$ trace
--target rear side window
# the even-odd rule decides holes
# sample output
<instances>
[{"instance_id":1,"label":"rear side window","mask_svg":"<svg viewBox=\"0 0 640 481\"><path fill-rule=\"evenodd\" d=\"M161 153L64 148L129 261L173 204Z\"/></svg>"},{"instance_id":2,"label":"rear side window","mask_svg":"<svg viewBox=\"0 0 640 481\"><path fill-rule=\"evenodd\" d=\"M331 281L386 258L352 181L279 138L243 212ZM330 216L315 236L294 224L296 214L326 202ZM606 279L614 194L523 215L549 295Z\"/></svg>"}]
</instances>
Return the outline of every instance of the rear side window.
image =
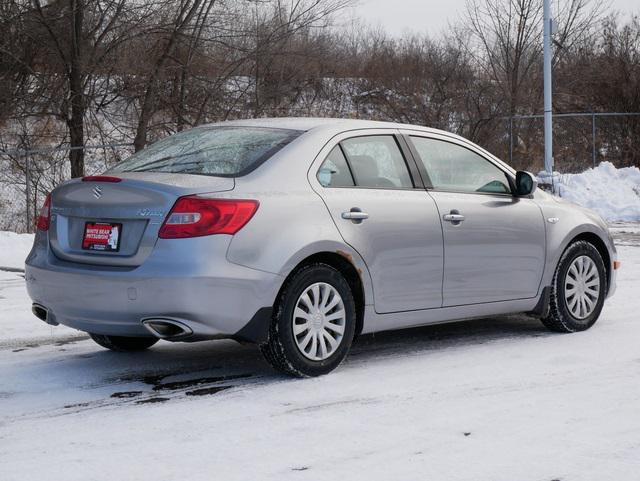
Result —
<instances>
[{"instance_id":1,"label":"rear side window","mask_svg":"<svg viewBox=\"0 0 640 481\"><path fill-rule=\"evenodd\" d=\"M342 141L342 146L354 176L356 185L360 187L383 188L412 188L413 186L409 172L403 156L393 136L389 135L355 137Z\"/></svg>"},{"instance_id":2,"label":"rear side window","mask_svg":"<svg viewBox=\"0 0 640 481\"><path fill-rule=\"evenodd\" d=\"M113 168L110 172L162 172L234 177L244 175L254 169L302 133L295 130L251 127L199 127L167 137L138 152Z\"/></svg>"},{"instance_id":3,"label":"rear side window","mask_svg":"<svg viewBox=\"0 0 640 481\"><path fill-rule=\"evenodd\" d=\"M353 187L355 184L346 160L340 147L336 146L330 153L319 169L317 176L319 183L324 187Z\"/></svg>"}]
</instances>

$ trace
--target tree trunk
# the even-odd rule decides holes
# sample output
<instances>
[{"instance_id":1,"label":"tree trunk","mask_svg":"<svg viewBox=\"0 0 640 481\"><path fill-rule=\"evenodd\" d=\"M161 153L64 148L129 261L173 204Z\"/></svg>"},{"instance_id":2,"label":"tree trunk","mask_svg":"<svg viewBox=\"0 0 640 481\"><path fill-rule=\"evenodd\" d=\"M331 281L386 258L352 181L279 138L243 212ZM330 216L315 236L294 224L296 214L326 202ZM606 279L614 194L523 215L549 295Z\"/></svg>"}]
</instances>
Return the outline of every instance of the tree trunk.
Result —
<instances>
[{"instance_id":1,"label":"tree trunk","mask_svg":"<svg viewBox=\"0 0 640 481\"><path fill-rule=\"evenodd\" d=\"M179 80L177 80L178 86L177 118L176 121L176 130L179 132L183 130L185 125L186 99L187 68L188 68L186 64L182 66L181 71L179 76Z\"/></svg>"},{"instance_id":2,"label":"tree trunk","mask_svg":"<svg viewBox=\"0 0 640 481\"><path fill-rule=\"evenodd\" d=\"M155 96L155 87L149 82L147 86L143 102L142 103L140 111L140 115L136 129L136 134L134 140L134 148L135 152L142 150L145 146L147 142L147 131L152 112L153 100Z\"/></svg>"},{"instance_id":3,"label":"tree trunk","mask_svg":"<svg viewBox=\"0 0 640 481\"><path fill-rule=\"evenodd\" d=\"M82 34L84 6L81 0L70 0L72 33L71 35L72 43L69 73L69 89L71 109L71 113L67 122L70 135L70 146L72 147L69 157L71 169L71 177L80 177L84 175L84 149L79 147L84 147L84 125L85 103L83 87L83 77L81 52L82 44Z\"/></svg>"},{"instance_id":4,"label":"tree trunk","mask_svg":"<svg viewBox=\"0 0 640 481\"><path fill-rule=\"evenodd\" d=\"M70 136L70 144L72 148L70 151L69 157L71 170L71 176L72 178L84 176L84 149L79 147L83 147L84 143L84 125L81 117L78 123L78 117L72 116L67 123L68 125Z\"/></svg>"}]
</instances>

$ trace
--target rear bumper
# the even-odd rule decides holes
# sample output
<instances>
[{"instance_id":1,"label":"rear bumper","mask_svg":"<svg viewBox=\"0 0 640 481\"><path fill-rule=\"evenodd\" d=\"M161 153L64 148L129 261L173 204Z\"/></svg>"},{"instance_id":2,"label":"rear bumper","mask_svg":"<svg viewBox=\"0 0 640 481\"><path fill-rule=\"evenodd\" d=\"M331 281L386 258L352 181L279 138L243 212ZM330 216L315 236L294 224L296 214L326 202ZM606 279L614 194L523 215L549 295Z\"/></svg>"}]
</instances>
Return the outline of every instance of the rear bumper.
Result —
<instances>
[{"instance_id":1,"label":"rear bumper","mask_svg":"<svg viewBox=\"0 0 640 481\"><path fill-rule=\"evenodd\" d=\"M153 252L140 267L131 269L75 264L60 261L49 250L46 236L39 234L34 247L26 262L26 277L27 289L32 301L49 310L49 322L56 322L83 331L100 334L123 336L151 336L142 323L142 319L155 317L179 319L194 332L191 336L179 338L185 341L231 337L242 331L261 309L272 305L283 280L280 276L231 263L226 260L226 252L230 238L226 236L214 236L191 239L159 240Z\"/></svg>"}]
</instances>

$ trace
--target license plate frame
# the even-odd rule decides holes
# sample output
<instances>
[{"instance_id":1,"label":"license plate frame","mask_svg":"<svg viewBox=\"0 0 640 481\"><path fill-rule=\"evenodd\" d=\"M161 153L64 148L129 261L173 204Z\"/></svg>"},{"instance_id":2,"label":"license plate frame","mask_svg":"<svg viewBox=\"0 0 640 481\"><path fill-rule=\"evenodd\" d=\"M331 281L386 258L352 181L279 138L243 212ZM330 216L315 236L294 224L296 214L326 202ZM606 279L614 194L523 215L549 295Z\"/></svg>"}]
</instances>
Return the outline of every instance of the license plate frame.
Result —
<instances>
[{"instance_id":1,"label":"license plate frame","mask_svg":"<svg viewBox=\"0 0 640 481\"><path fill-rule=\"evenodd\" d=\"M82 242L82 249L85 250L99 252L119 252L120 246L122 235L122 223L117 223L97 221L87 221L84 226Z\"/></svg>"}]
</instances>

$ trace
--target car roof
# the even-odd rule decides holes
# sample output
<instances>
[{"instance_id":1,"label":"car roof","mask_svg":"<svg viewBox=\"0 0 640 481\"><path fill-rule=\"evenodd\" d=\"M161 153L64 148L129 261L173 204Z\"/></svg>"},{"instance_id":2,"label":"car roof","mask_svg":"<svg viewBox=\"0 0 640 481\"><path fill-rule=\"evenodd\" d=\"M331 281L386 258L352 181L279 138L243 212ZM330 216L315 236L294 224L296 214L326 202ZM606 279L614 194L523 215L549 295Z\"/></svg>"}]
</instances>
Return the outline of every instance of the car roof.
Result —
<instances>
[{"instance_id":1,"label":"car roof","mask_svg":"<svg viewBox=\"0 0 640 481\"><path fill-rule=\"evenodd\" d=\"M278 117L274 118L263 118L236 120L215 123L209 125L224 126L239 126L256 127L288 129L306 131L322 128L331 128L343 130L378 128L406 129L427 131L437 133L444 133L451 135L451 133L429 128L423 126L391 122L357 119L331 118L305 117Z\"/></svg>"}]
</instances>

